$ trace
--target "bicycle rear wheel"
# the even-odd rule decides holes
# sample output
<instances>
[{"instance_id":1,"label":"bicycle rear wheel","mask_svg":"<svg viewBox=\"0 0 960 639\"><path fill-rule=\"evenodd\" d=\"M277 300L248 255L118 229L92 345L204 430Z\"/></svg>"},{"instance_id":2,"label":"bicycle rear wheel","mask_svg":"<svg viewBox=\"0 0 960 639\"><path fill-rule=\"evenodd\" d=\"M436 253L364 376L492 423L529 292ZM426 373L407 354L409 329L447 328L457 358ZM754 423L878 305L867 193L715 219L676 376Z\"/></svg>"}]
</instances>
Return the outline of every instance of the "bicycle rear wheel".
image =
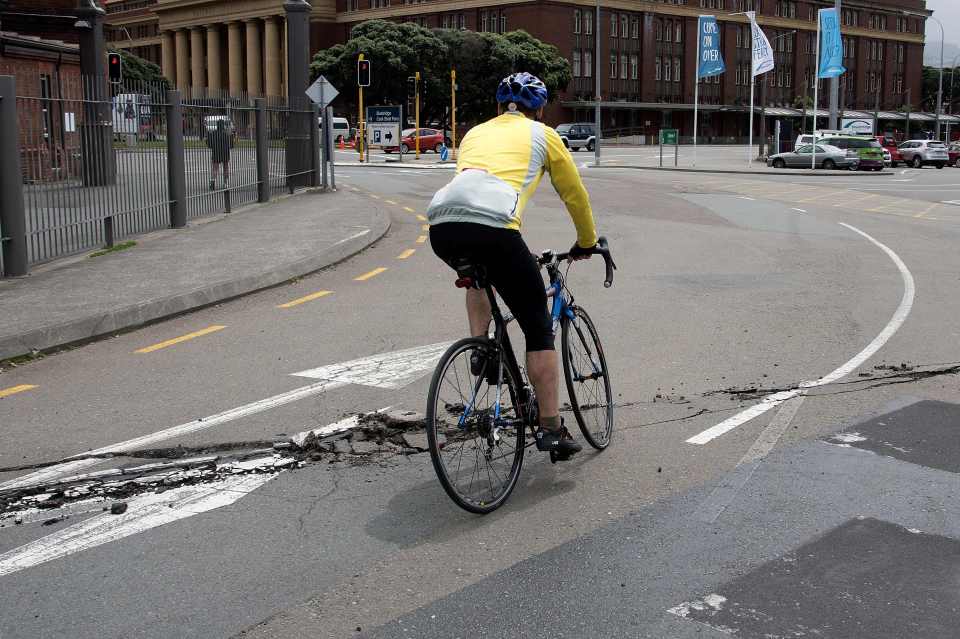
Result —
<instances>
[{"instance_id":1,"label":"bicycle rear wheel","mask_svg":"<svg viewBox=\"0 0 960 639\"><path fill-rule=\"evenodd\" d=\"M580 428L589 444L599 450L605 449L610 443L613 427L613 397L606 360L596 328L586 311L578 306L572 306L573 318L564 316L561 323L563 369L571 407Z\"/></svg>"},{"instance_id":2,"label":"bicycle rear wheel","mask_svg":"<svg viewBox=\"0 0 960 639\"><path fill-rule=\"evenodd\" d=\"M517 383L505 363L502 367L502 382L497 382L502 354L498 345L485 338L467 338L454 343L443 356L437 366L430 386L426 416L427 435L432 462L440 482L449 497L459 506L470 512L481 514L492 512L504 503L516 485L523 459L525 435ZM471 371L471 356L481 352L487 364L478 376Z\"/></svg>"}]
</instances>

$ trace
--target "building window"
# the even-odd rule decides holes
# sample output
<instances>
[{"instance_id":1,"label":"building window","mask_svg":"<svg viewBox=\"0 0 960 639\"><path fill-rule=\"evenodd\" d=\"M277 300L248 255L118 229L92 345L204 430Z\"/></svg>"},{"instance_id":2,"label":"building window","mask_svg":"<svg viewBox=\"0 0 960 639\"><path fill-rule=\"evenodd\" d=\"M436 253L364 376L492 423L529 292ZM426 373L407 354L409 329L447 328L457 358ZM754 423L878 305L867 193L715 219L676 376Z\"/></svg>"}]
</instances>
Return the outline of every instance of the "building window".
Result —
<instances>
[{"instance_id":1,"label":"building window","mask_svg":"<svg viewBox=\"0 0 960 639\"><path fill-rule=\"evenodd\" d=\"M578 9L574 9L574 26L573 31L575 35L581 33L581 22L582 24L581 15L581 11Z\"/></svg>"},{"instance_id":2,"label":"building window","mask_svg":"<svg viewBox=\"0 0 960 639\"><path fill-rule=\"evenodd\" d=\"M620 79L627 79L628 75L628 58L626 54L622 54L620 57Z\"/></svg>"},{"instance_id":3,"label":"building window","mask_svg":"<svg viewBox=\"0 0 960 639\"><path fill-rule=\"evenodd\" d=\"M905 59L905 44L898 44L897 47L897 55L896 53L898 63L903 63Z\"/></svg>"},{"instance_id":4,"label":"building window","mask_svg":"<svg viewBox=\"0 0 960 639\"><path fill-rule=\"evenodd\" d=\"M658 81L662 80L662 61L661 57L656 57L655 64L655 79Z\"/></svg>"},{"instance_id":5,"label":"building window","mask_svg":"<svg viewBox=\"0 0 960 639\"><path fill-rule=\"evenodd\" d=\"M506 33L507 29L507 18L506 13L501 13L500 18L500 33Z\"/></svg>"},{"instance_id":6,"label":"building window","mask_svg":"<svg viewBox=\"0 0 960 639\"><path fill-rule=\"evenodd\" d=\"M623 39L629 37L629 29L628 31L629 23L629 18L626 14L621 14L620 21L620 34Z\"/></svg>"},{"instance_id":7,"label":"building window","mask_svg":"<svg viewBox=\"0 0 960 639\"><path fill-rule=\"evenodd\" d=\"M442 17L441 24L443 29L447 29L451 28L451 16L448 14L444 14Z\"/></svg>"},{"instance_id":8,"label":"building window","mask_svg":"<svg viewBox=\"0 0 960 639\"><path fill-rule=\"evenodd\" d=\"M630 80L638 80L638 54L631 54L630 59Z\"/></svg>"},{"instance_id":9,"label":"building window","mask_svg":"<svg viewBox=\"0 0 960 639\"><path fill-rule=\"evenodd\" d=\"M792 68L787 67L785 71L785 77L784 81L787 88L792 88L793 86Z\"/></svg>"},{"instance_id":10,"label":"building window","mask_svg":"<svg viewBox=\"0 0 960 639\"><path fill-rule=\"evenodd\" d=\"M357 11L359 8L359 0L348 0L347 5L347 11Z\"/></svg>"},{"instance_id":11,"label":"building window","mask_svg":"<svg viewBox=\"0 0 960 639\"><path fill-rule=\"evenodd\" d=\"M584 77L592 77L593 67L592 52L586 51L584 54Z\"/></svg>"},{"instance_id":12,"label":"building window","mask_svg":"<svg viewBox=\"0 0 960 639\"><path fill-rule=\"evenodd\" d=\"M589 11L584 11L584 33L588 35L593 34L593 13Z\"/></svg>"},{"instance_id":13,"label":"building window","mask_svg":"<svg viewBox=\"0 0 960 639\"><path fill-rule=\"evenodd\" d=\"M633 18L631 24L631 34L633 39L639 39L639 18Z\"/></svg>"},{"instance_id":14,"label":"building window","mask_svg":"<svg viewBox=\"0 0 960 639\"><path fill-rule=\"evenodd\" d=\"M676 24L675 38L675 42L682 42L682 28L683 24L682 21L677 21Z\"/></svg>"},{"instance_id":15,"label":"building window","mask_svg":"<svg viewBox=\"0 0 960 639\"><path fill-rule=\"evenodd\" d=\"M465 14L461 13L462 14L458 14L457 18L458 24L458 29L462 30L466 30L466 23Z\"/></svg>"},{"instance_id":16,"label":"building window","mask_svg":"<svg viewBox=\"0 0 960 639\"><path fill-rule=\"evenodd\" d=\"M656 20L655 33L656 31L656 41L663 41L663 22L660 20Z\"/></svg>"},{"instance_id":17,"label":"building window","mask_svg":"<svg viewBox=\"0 0 960 639\"><path fill-rule=\"evenodd\" d=\"M611 14L610 31L610 37L617 37L618 31L618 17L616 13Z\"/></svg>"},{"instance_id":18,"label":"building window","mask_svg":"<svg viewBox=\"0 0 960 639\"><path fill-rule=\"evenodd\" d=\"M581 77L581 52L578 50L574 50L572 57L572 73L574 77Z\"/></svg>"},{"instance_id":19,"label":"building window","mask_svg":"<svg viewBox=\"0 0 960 639\"><path fill-rule=\"evenodd\" d=\"M614 80L617 76L617 54L610 54L610 70L609 77Z\"/></svg>"},{"instance_id":20,"label":"building window","mask_svg":"<svg viewBox=\"0 0 960 639\"><path fill-rule=\"evenodd\" d=\"M681 77L680 69L681 63L679 58L674 58L674 82L680 82Z\"/></svg>"}]
</instances>

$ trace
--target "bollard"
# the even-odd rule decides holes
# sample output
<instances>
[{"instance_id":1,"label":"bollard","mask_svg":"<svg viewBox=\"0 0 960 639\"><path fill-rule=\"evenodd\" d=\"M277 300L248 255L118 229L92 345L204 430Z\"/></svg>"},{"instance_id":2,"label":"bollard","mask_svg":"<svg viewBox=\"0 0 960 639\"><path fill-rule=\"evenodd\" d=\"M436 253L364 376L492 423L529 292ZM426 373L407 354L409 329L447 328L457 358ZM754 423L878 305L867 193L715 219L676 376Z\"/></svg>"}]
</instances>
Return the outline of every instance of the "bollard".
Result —
<instances>
[{"instance_id":1,"label":"bollard","mask_svg":"<svg viewBox=\"0 0 960 639\"><path fill-rule=\"evenodd\" d=\"M264 98L256 98L255 103L255 129L256 159L258 191L258 202L264 203L269 201L270 197L269 166L268 146L269 142L268 137L266 111L266 104Z\"/></svg>"},{"instance_id":2,"label":"bollard","mask_svg":"<svg viewBox=\"0 0 960 639\"><path fill-rule=\"evenodd\" d=\"M185 160L183 129L183 114L180 91L170 90L166 92L167 108L167 169L168 177L170 221L171 228L186 228L187 210Z\"/></svg>"},{"instance_id":3,"label":"bollard","mask_svg":"<svg viewBox=\"0 0 960 639\"><path fill-rule=\"evenodd\" d=\"M327 158L329 162L330 184L330 189L336 191L334 154L333 143L333 133L327 136L326 142L327 146ZM326 119L325 130L332 131L333 113L333 108L328 106L325 110L325 117Z\"/></svg>"},{"instance_id":4,"label":"bollard","mask_svg":"<svg viewBox=\"0 0 960 639\"><path fill-rule=\"evenodd\" d=\"M25 209L19 151L19 130L16 100L15 79L11 76L0 76L0 167L4 167L0 171L0 244L2 256L3 276L23 276L28 274L28 263Z\"/></svg>"}]
</instances>

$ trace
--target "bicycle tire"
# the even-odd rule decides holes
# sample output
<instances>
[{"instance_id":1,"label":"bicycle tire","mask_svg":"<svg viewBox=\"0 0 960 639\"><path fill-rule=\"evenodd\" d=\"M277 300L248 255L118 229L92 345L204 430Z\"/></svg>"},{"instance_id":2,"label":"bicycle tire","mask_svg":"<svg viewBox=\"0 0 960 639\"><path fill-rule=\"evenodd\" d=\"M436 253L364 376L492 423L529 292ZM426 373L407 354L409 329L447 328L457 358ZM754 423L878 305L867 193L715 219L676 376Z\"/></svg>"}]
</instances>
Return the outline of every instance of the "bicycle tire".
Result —
<instances>
[{"instance_id":1,"label":"bicycle tire","mask_svg":"<svg viewBox=\"0 0 960 639\"><path fill-rule=\"evenodd\" d=\"M469 367L471 352L483 349L494 362L499 355L500 346L486 338L465 338L452 344L438 362L429 388L426 414L426 426L429 450L434 469L443 488L452 501L465 510L479 514L488 514L503 505L515 487L522 465L524 451L525 423L518 386L508 367L504 365L502 387L506 387L507 393L500 392L503 399L509 396L510 408L503 408L501 414L514 419L512 444L508 443L511 436L509 432L497 446L498 450L513 457L503 485L487 498L478 499L467 494L458 483L467 435L476 427L477 437L488 437L484 432L484 413L491 408L479 409L483 396L476 390L482 385L492 388L484 379L485 371L479 377L472 374ZM469 416L467 400L453 382L444 387L447 374L452 369L457 387L464 376L473 388L470 404L477 398L477 416L472 423L463 422L452 426L444 420L444 416L454 415L459 423L464 412ZM450 477L444 455L452 440L452 435L461 438L456 476ZM480 450L474 437L474 461L480 466ZM450 404L443 397L459 393L458 404ZM489 485L493 489L489 463L485 470ZM473 488L475 473L471 470L468 491ZM477 479L482 485L483 475L477 472ZM456 450L450 460L456 460ZM488 463L492 460L485 454ZM490 440L486 440L488 451Z\"/></svg>"},{"instance_id":2,"label":"bicycle tire","mask_svg":"<svg viewBox=\"0 0 960 639\"><path fill-rule=\"evenodd\" d=\"M582 307L571 306L575 319L565 316L561 320L562 354L564 375L571 407L579 427L588 443L597 450L604 450L611 441L613 426L613 394L604 352L595 325ZM588 402L592 399L592 405L582 402L574 383L581 381L574 378L574 370L577 364L573 360L571 339L576 339L587 353L594 371L591 375L599 373L603 388L602 398L597 391L585 398ZM594 418L589 424L584 412L588 410L595 414L602 413L602 423ZM587 342L588 338L594 344L592 349ZM586 336L579 324L587 328Z\"/></svg>"}]
</instances>

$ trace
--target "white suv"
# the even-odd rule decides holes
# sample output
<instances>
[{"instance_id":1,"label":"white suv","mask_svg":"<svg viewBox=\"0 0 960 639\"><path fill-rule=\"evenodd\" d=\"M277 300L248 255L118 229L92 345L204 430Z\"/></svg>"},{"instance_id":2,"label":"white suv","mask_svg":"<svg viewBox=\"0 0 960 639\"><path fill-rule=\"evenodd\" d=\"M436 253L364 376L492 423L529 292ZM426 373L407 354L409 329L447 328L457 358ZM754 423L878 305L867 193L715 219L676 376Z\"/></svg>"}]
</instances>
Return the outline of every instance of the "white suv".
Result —
<instances>
[{"instance_id":1,"label":"white suv","mask_svg":"<svg viewBox=\"0 0 960 639\"><path fill-rule=\"evenodd\" d=\"M905 163L917 168L929 165L934 166L938 169L943 169L949 160L948 150L943 142L932 140L909 140L900 145L898 149Z\"/></svg>"}]
</instances>

